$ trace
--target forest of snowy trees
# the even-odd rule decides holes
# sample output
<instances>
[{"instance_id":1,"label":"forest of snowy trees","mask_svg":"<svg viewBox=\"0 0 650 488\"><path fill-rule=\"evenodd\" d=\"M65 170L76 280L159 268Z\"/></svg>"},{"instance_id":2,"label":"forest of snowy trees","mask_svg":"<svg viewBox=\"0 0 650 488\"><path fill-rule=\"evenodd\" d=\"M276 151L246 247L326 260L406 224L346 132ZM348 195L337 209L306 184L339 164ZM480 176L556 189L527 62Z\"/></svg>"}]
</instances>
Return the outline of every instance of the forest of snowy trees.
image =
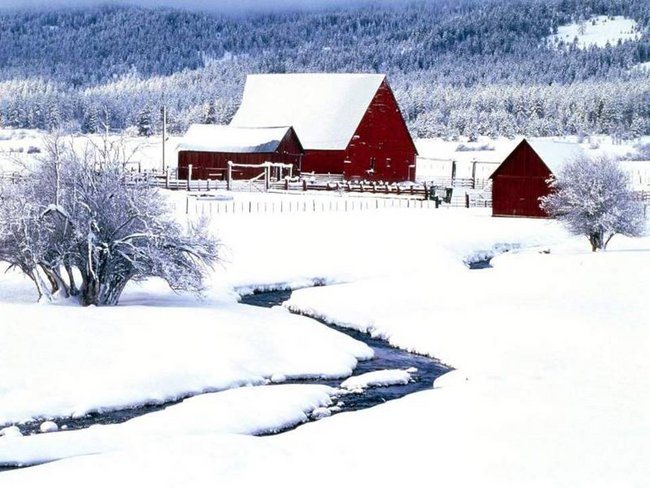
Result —
<instances>
[{"instance_id":1,"label":"forest of snowy trees","mask_svg":"<svg viewBox=\"0 0 650 488\"><path fill-rule=\"evenodd\" d=\"M227 123L238 106L246 74L258 72L290 72L315 71L387 73L411 130L416 136L537 135L606 133L625 139L650 133L650 75L633 67L650 60L650 3L643 0L431 0L411 3L308 12L260 13L242 16L135 7L109 7L37 12L2 12L0 20L0 125L23 128L60 129L93 133L107 126L115 130L134 126L151 133L159 130L161 106L167 105L171 132L181 132L192 122ZM642 36L636 40L583 50L571 45L555 48L544 40L562 25L587 19L595 15L622 15L635 20Z\"/></svg>"}]
</instances>

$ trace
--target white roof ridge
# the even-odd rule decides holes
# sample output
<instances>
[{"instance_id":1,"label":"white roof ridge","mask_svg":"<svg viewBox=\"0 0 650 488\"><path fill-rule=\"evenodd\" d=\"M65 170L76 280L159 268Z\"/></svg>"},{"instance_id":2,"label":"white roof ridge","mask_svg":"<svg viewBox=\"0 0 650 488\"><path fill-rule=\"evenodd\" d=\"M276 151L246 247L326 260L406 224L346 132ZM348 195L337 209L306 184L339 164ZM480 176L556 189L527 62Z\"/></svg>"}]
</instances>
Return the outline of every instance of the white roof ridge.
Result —
<instances>
[{"instance_id":1,"label":"white roof ridge","mask_svg":"<svg viewBox=\"0 0 650 488\"><path fill-rule=\"evenodd\" d=\"M326 150L342 150L346 148L359 125L377 91L386 78L386 74L366 73L293 73L289 74L248 74L240 107L232 120L231 125L238 127L283 126L288 125L293 127L305 149Z\"/></svg>"},{"instance_id":2,"label":"white roof ridge","mask_svg":"<svg viewBox=\"0 0 650 488\"><path fill-rule=\"evenodd\" d=\"M181 141L177 146L177 150L240 153L274 152L286 135L293 128L289 126L269 127L237 127L228 125L206 124L192 124Z\"/></svg>"}]
</instances>

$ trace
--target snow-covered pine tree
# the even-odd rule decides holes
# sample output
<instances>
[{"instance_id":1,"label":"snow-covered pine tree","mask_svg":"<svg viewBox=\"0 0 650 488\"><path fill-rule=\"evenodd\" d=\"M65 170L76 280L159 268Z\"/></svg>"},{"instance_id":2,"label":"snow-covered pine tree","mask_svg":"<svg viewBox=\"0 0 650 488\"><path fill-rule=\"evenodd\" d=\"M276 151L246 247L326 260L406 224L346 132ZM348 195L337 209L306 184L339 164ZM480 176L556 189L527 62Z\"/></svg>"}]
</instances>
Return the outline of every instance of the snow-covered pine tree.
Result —
<instances>
[{"instance_id":1,"label":"snow-covered pine tree","mask_svg":"<svg viewBox=\"0 0 650 488\"><path fill-rule=\"evenodd\" d=\"M150 105L146 104L140 113L138 119L137 127L138 131L138 135L148 137L153 135L153 128L152 111Z\"/></svg>"},{"instance_id":2,"label":"snow-covered pine tree","mask_svg":"<svg viewBox=\"0 0 650 488\"><path fill-rule=\"evenodd\" d=\"M99 117L97 109L94 105L85 108L81 128L82 133L87 134L93 134L98 132L99 124Z\"/></svg>"},{"instance_id":3,"label":"snow-covered pine tree","mask_svg":"<svg viewBox=\"0 0 650 488\"><path fill-rule=\"evenodd\" d=\"M55 131L61 127L61 116L57 105L52 99L48 105L47 109L46 120L46 129L51 132Z\"/></svg>"},{"instance_id":4,"label":"snow-covered pine tree","mask_svg":"<svg viewBox=\"0 0 650 488\"><path fill-rule=\"evenodd\" d=\"M541 206L547 213L561 221L573 234L587 236L593 251L604 250L614 235L619 234L634 237L644 233L646 223L642 205L635 198L627 175L616 162L606 157L591 158L581 157L563 167L551 181L552 192L540 200Z\"/></svg>"},{"instance_id":5,"label":"snow-covered pine tree","mask_svg":"<svg viewBox=\"0 0 650 488\"><path fill-rule=\"evenodd\" d=\"M206 124L218 124L218 116L217 112L216 103L213 99L206 105L205 112L203 123Z\"/></svg>"}]
</instances>

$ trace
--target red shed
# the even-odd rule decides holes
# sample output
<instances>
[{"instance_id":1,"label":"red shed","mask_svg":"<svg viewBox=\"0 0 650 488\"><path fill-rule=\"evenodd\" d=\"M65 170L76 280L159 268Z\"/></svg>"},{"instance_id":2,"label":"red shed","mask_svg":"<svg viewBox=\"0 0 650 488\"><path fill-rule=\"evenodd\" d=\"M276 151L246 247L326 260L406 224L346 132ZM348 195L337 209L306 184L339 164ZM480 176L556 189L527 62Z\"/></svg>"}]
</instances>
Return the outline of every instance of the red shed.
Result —
<instances>
[{"instance_id":1,"label":"red shed","mask_svg":"<svg viewBox=\"0 0 650 488\"><path fill-rule=\"evenodd\" d=\"M548 216L540 207L539 198L548 194L550 190L547 180L560 169L562 165L580 156L584 153L578 144L556 141L549 139L523 139L496 169L490 177L492 181L492 194L493 216L542 217Z\"/></svg>"},{"instance_id":2,"label":"red shed","mask_svg":"<svg viewBox=\"0 0 650 488\"><path fill-rule=\"evenodd\" d=\"M350 180L379 180L392 182L414 180L416 149L385 75L371 74L274 74L248 75L241 105L231 122L231 126L246 127L275 126L293 126L305 150L300 169L302 173L339 174Z\"/></svg>"},{"instance_id":3,"label":"red shed","mask_svg":"<svg viewBox=\"0 0 650 488\"><path fill-rule=\"evenodd\" d=\"M178 147L178 174L181 179L187 178L189 165L192 165L192 179L226 179L228 161L239 164L261 164L266 162L290 164L298 171L303 153L302 146L292 127L241 128L229 126L197 124L191 126ZM261 174L261 168L234 167L232 174L234 179L251 179Z\"/></svg>"}]
</instances>

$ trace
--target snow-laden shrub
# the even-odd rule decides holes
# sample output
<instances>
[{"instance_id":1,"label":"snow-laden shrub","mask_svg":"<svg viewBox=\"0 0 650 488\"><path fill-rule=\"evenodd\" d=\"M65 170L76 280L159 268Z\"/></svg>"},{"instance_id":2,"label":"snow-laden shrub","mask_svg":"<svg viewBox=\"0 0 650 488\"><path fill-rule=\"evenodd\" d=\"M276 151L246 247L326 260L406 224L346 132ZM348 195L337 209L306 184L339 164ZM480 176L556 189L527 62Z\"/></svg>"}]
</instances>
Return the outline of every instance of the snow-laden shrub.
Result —
<instances>
[{"instance_id":1,"label":"snow-laden shrub","mask_svg":"<svg viewBox=\"0 0 650 488\"><path fill-rule=\"evenodd\" d=\"M0 186L0 259L21 270L34 281L40 297L50 299L55 295L78 296L81 305L116 305L128 281L155 277L163 278L174 290L201 292L206 270L218 260L218 243L206 230L204 223L183 228L175 221L164 199L157 190L140 183L129 181L124 170L124 148L119 144L109 144L107 140L102 147L94 146L80 152L54 138L48 142L47 153L40 165L18 183L6 183Z\"/></svg>"},{"instance_id":2,"label":"snow-laden shrub","mask_svg":"<svg viewBox=\"0 0 650 488\"><path fill-rule=\"evenodd\" d=\"M573 234L586 236L590 241L593 251L604 250L614 235L619 234L633 237L641 235L645 228L645 219L642 204L637 201L631 188L629 178L616 162L606 157L591 158L582 157L566 165L550 182L552 192L548 195L540 199L541 207L550 215L559 219Z\"/></svg>"}]
</instances>

